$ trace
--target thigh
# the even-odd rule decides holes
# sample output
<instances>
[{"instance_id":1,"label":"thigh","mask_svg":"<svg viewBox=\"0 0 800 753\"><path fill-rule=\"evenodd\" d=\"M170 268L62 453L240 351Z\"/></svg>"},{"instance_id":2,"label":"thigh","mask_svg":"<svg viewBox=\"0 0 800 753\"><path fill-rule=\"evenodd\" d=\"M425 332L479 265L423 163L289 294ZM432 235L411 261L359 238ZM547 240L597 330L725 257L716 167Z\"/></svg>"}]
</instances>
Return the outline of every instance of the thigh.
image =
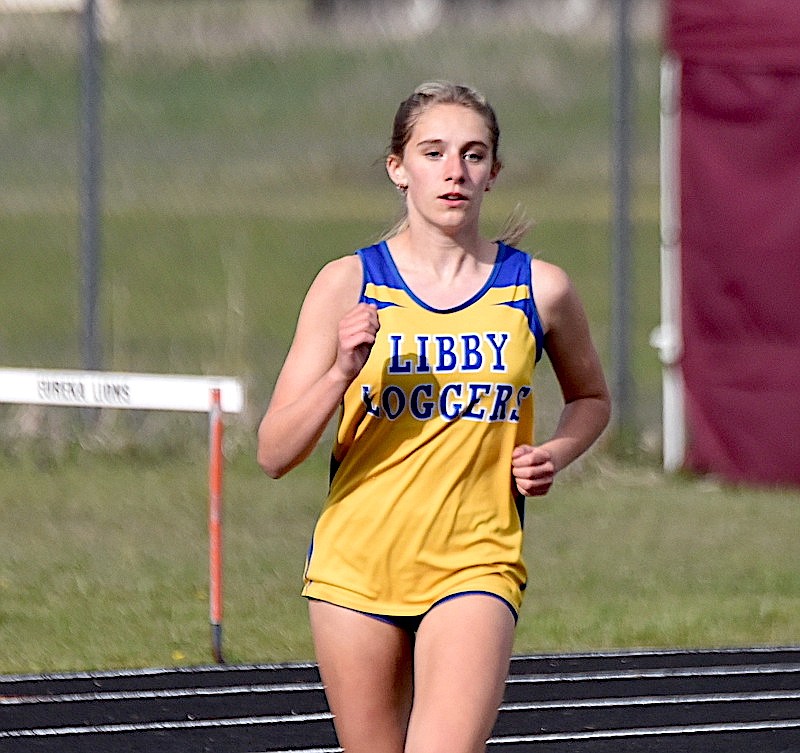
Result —
<instances>
[{"instance_id":1,"label":"thigh","mask_svg":"<svg viewBox=\"0 0 800 753\"><path fill-rule=\"evenodd\" d=\"M452 598L436 606L425 616L418 631L416 644L414 700L405 753L482 753L497 717L507 678L515 628L515 620L508 606L492 595L475 593Z\"/></svg>"},{"instance_id":2,"label":"thigh","mask_svg":"<svg viewBox=\"0 0 800 753\"><path fill-rule=\"evenodd\" d=\"M412 696L413 650L411 634L397 627L355 611L319 601L309 601L309 608L312 632L318 664L340 744L349 753L403 753Z\"/></svg>"}]
</instances>

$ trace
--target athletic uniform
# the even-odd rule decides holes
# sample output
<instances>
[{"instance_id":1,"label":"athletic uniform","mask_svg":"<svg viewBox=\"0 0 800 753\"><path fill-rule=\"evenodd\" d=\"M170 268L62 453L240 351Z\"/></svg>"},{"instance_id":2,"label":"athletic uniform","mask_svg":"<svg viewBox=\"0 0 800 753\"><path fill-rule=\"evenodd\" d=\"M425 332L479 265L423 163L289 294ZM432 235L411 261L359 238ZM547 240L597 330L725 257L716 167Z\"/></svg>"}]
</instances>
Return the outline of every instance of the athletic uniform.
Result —
<instances>
[{"instance_id":1,"label":"athletic uniform","mask_svg":"<svg viewBox=\"0 0 800 753\"><path fill-rule=\"evenodd\" d=\"M522 557L523 498L516 496L511 474L511 454L516 445L533 442L533 372L542 350L542 329L533 299L530 256L500 242L494 268L481 290L461 306L445 310L433 309L415 296L402 279L384 242L358 251L364 279L360 301L375 304L379 310L380 330L367 362L344 396L332 457L330 492L314 531L304 577L303 595L367 613L397 617L420 616L443 599L469 592L486 592L505 600L516 615L528 577Z\"/></svg>"}]
</instances>

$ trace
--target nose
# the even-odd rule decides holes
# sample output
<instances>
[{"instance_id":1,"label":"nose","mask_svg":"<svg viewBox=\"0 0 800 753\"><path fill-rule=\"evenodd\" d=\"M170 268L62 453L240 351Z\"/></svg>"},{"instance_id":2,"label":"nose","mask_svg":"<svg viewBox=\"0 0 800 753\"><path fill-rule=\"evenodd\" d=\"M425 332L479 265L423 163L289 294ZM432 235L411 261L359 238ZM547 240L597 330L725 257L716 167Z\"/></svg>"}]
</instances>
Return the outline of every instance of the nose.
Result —
<instances>
[{"instance_id":1,"label":"nose","mask_svg":"<svg viewBox=\"0 0 800 753\"><path fill-rule=\"evenodd\" d=\"M455 154L448 156L445 162L445 180L459 184L463 182L465 174L463 161L460 154Z\"/></svg>"}]
</instances>

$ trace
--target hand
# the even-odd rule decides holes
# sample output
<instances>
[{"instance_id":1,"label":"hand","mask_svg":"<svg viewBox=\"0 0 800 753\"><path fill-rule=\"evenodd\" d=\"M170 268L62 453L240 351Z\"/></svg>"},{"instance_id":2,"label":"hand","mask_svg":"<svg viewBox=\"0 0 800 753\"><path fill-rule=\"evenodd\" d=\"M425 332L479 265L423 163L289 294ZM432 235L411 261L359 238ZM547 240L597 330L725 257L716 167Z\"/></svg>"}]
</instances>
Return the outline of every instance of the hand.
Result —
<instances>
[{"instance_id":1,"label":"hand","mask_svg":"<svg viewBox=\"0 0 800 753\"><path fill-rule=\"evenodd\" d=\"M346 313L339 323L338 334L338 347L335 365L348 381L354 380L365 364L375 342L380 325L376 305L360 303Z\"/></svg>"},{"instance_id":2,"label":"hand","mask_svg":"<svg viewBox=\"0 0 800 753\"><path fill-rule=\"evenodd\" d=\"M546 494L552 486L556 472L555 466L550 452L546 448L527 445L518 445L512 453L512 474L515 480L518 491L525 496L541 496Z\"/></svg>"}]
</instances>

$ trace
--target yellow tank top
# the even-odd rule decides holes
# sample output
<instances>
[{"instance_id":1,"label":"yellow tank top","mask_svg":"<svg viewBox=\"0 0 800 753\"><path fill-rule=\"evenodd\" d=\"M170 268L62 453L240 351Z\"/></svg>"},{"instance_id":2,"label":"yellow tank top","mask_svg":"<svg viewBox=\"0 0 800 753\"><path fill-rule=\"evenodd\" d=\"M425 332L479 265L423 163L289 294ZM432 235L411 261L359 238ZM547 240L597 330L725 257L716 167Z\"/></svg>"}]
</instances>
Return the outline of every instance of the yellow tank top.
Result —
<instances>
[{"instance_id":1,"label":"yellow tank top","mask_svg":"<svg viewBox=\"0 0 800 753\"><path fill-rule=\"evenodd\" d=\"M306 565L303 594L362 611L399 616L420 615L446 596L477 589L499 595L519 610L527 577L522 555L522 498L516 496L511 473L511 455L515 445L533 442L534 411L532 385L534 366L541 355L542 331L533 298L530 256L501 243L491 275L477 295L457 308L437 311L418 299L402 280L385 243L359 250L364 278L361 300L378 305L380 330L366 365L345 394L332 455L330 491L314 531Z\"/></svg>"}]
</instances>

